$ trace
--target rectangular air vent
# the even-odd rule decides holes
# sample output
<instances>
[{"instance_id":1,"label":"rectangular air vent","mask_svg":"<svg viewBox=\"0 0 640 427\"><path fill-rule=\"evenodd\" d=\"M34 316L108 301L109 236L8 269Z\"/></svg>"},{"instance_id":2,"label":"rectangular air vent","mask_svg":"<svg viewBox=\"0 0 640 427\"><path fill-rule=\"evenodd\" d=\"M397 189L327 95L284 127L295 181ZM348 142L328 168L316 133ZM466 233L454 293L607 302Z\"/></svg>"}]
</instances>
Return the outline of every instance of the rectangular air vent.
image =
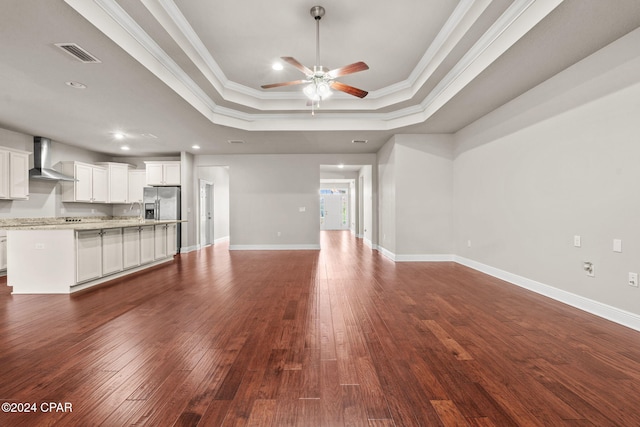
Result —
<instances>
[{"instance_id":1,"label":"rectangular air vent","mask_svg":"<svg viewBox=\"0 0 640 427\"><path fill-rule=\"evenodd\" d=\"M78 45L74 43L56 43L55 46L56 46L83 63L101 63L101 61L97 58Z\"/></svg>"},{"instance_id":2,"label":"rectangular air vent","mask_svg":"<svg viewBox=\"0 0 640 427\"><path fill-rule=\"evenodd\" d=\"M228 140L227 142L230 144L243 144L246 142L242 140Z\"/></svg>"},{"instance_id":3,"label":"rectangular air vent","mask_svg":"<svg viewBox=\"0 0 640 427\"><path fill-rule=\"evenodd\" d=\"M369 141L367 140L354 140L356 139L352 140L352 143L355 144L365 144Z\"/></svg>"}]
</instances>

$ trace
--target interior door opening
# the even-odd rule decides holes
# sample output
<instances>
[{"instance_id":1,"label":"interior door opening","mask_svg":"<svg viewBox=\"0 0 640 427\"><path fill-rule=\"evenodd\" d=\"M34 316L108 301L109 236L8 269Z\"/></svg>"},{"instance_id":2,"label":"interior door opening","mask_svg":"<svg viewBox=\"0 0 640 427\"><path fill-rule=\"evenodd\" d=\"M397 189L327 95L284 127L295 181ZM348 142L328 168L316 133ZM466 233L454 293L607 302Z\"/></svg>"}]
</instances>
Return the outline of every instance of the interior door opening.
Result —
<instances>
[{"instance_id":1,"label":"interior door opening","mask_svg":"<svg viewBox=\"0 0 640 427\"><path fill-rule=\"evenodd\" d=\"M200 243L201 247L210 246L214 241L214 230L213 213L214 211L213 184L204 180L200 180L200 210L199 214L200 218Z\"/></svg>"},{"instance_id":2,"label":"interior door opening","mask_svg":"<svg viewBox=\"0 0 640 427\"><path fill-rule=\"evenodd\" d=\"M350 198L348 188L324 188L320 190L320 220L321 230L346 230L350 228Z\"/></svg>"}]
</instances>

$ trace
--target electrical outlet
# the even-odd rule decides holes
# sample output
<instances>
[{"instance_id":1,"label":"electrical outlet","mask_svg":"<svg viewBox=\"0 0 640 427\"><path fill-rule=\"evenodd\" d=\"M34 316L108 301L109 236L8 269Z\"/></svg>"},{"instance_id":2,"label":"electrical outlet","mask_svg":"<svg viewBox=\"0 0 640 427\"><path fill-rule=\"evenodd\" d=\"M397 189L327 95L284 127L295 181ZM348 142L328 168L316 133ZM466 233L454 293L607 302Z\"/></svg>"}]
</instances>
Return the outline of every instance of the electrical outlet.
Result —
<instances>
[{"instance_id":1,"label":"electrical outlet","mask_svg":"<svg viewBox=\"0 0 640 427\"><path fill-rule=\"evenodd\" d=\"M628 274L628 283L630 286L637 287L639 286L638 281L638 273L630 272Z\"/></svg>"},{"instance_id":2,"label":"electrical outlet","mask_svg":"<svg viewBox=\"0 0 640 427\"><path fill-rule=\"evenodd\" d=\"M591 277L595 277L594 268L594 266L592 262L583 262L583 268L588 276Z\"/></svg>"}]
</instances>

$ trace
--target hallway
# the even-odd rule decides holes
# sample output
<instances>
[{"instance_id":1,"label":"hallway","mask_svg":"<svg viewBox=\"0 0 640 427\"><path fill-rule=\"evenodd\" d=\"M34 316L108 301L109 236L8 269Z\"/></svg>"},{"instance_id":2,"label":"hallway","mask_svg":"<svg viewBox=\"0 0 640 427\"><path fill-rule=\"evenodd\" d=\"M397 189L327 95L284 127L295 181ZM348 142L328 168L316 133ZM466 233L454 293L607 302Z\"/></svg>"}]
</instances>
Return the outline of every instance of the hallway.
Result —
<instances>
[{"instance_id":1,"label":"hallway","mask_svg":"<svg viewBox=\"0 0 640 427\"><path fill-rule=\"evenodd\" d=\"M177 256L175 261L83 293L71 295L0 295L0 401L38 404L33 413L0 413L0 425L211 426L433 426L640 425L640 411L636 402L640 387L640 337L639 333L453 263L392 263L346 231L322 232L322 251L229 251L226 243ZM42 402L71 402L73 412L42 412Z\"/></svg>"}]
</instances>

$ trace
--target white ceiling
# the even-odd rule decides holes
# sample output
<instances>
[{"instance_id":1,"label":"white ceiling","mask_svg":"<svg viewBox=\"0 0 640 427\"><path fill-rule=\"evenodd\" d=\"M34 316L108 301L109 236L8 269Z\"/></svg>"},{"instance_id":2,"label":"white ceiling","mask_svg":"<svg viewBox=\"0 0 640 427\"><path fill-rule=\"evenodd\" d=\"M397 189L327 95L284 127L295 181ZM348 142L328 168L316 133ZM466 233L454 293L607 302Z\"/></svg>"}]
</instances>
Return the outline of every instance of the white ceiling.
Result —
<instances>
[{"instance_id":1,"label":"white ceiling","mask_svg":"<svg viewBox=\"0 0 640 427\"><path fill-rule=\"evenodd\" d=\"M315 64L315 22L308 12L319 0L289 1L131 0L3 0L0 4L0 127L35 135L113 155L164 155L184 151L208 154L239 153L351 153L374 152L395 133L454 132L640 26L640 3L636 0L594 0L367 0L322 0L327 13L320 23L320 64ZM278 73L270 67L280 56L292 56L308 67L322 65L331 69L364 60L371 69L336 79L370 92L364 100L342 93L335 94L312 116L298 85L264 91L260 85L305 78L301 72L288 64ZM83 64L53 45L62 42L76 43L101 60L99 64ZM123 153L113 135L117 131L125 133L132 151ZM79 81L88 87L81 90L65 86L66 81ZM368 144L351 144L353 139L368 140ZM244 140L245 144L228 144L227 140ZM190 147L195 144L202 146L198 152Z\"/></svg>"}]
</instances>

